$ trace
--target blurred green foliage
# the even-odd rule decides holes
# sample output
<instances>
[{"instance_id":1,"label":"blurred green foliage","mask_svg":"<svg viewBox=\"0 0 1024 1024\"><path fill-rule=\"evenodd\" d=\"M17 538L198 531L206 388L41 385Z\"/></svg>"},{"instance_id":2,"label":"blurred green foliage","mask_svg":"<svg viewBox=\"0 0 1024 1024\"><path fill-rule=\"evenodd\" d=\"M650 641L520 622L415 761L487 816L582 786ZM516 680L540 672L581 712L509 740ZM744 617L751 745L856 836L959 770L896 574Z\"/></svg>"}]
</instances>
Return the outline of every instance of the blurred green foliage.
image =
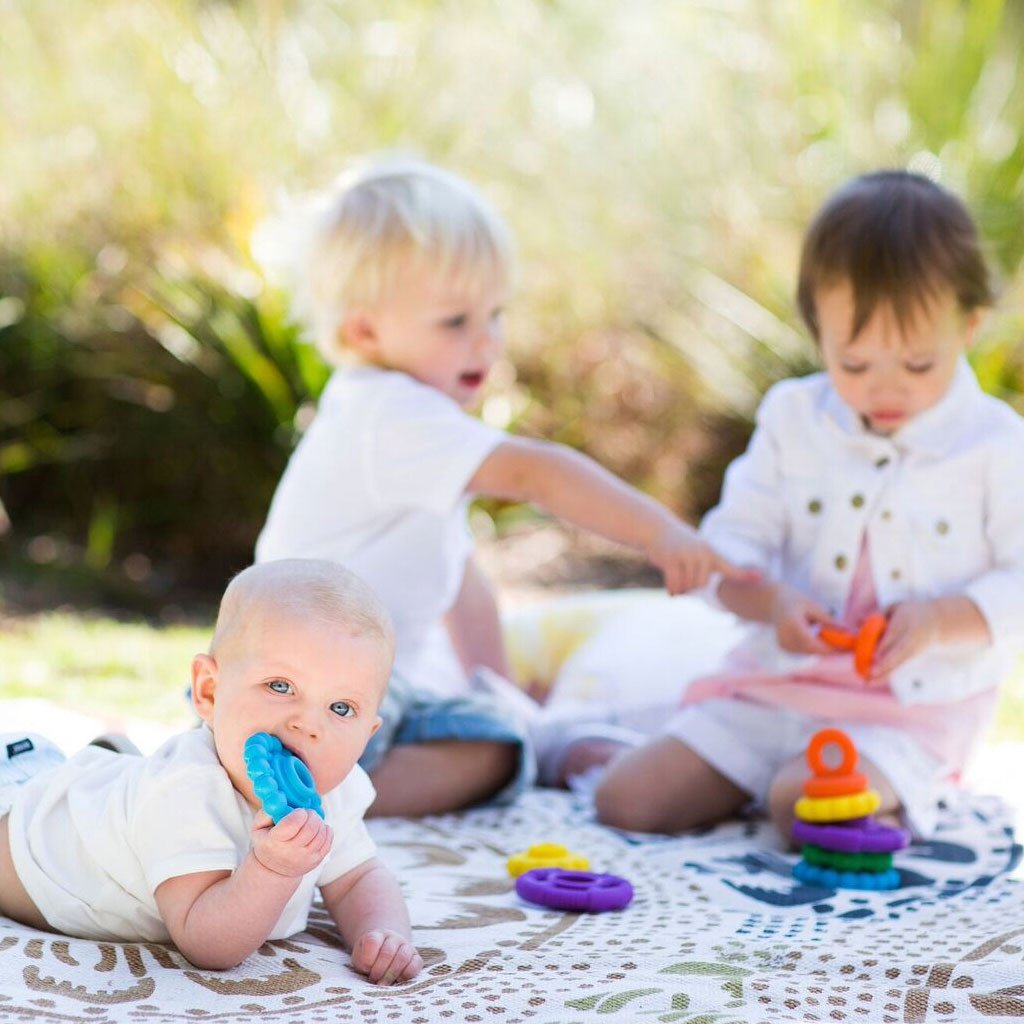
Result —
<instances>
[{"instance_id":1,"label":"blurred green foliage","mask_svg":"<svg viewBox=\"0 0 1024 1024\"><path fill-rule=\"evenodd\" d=\"M287 317L287 297L268 285L247 249L253 227L275 208L275 195L321 187L355 154L395 147L418 152L475 179L506 215L520 243L520 282L510 317L510 362L498 371L484 414L499 425L568 441L691 516L714 500L723 463L744 444L751 411L767 383L815 365L791 300L801 228L827 193L851 174L881 166L912 166L934 174L968 198L1005 291L974 358L985 387L1017 403L1024 386L1020 341L1024 325L1024 74L1021 69L1024 9L1003 0L725 0L687 3L599 0L507 0L489 5L447 0L261 0L5 0L0 6L0 141L5 158L0 204L0 495L13 523L4 554L34 564L73 564L166 590L191 582L214 586L248 560L274 485L326 373Z\"/></svg>"}]
</instances>

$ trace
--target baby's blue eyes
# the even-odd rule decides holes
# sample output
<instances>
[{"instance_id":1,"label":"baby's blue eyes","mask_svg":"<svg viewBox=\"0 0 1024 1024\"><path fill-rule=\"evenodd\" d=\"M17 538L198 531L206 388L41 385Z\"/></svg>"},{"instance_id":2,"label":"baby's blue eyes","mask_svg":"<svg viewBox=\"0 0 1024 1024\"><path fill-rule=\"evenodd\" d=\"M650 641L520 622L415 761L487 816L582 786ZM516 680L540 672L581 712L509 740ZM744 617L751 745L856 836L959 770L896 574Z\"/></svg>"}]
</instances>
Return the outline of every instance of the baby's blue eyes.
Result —
<instances>
[{"instance_id":1,"label":"baby's blue eyes","mask_svg":"<svg viewBox=\"0 0 1024 1024\"><path fill-rule=\"evenodd\" d=\"M331 712L343 718L351 717L357 714L356 709L353 705L346 701L334 701L329 706ZM286 695L295 693L291 683L282 679L273 679L266 683L268 689L278 694Z\"/></svg>"}]
</instances>

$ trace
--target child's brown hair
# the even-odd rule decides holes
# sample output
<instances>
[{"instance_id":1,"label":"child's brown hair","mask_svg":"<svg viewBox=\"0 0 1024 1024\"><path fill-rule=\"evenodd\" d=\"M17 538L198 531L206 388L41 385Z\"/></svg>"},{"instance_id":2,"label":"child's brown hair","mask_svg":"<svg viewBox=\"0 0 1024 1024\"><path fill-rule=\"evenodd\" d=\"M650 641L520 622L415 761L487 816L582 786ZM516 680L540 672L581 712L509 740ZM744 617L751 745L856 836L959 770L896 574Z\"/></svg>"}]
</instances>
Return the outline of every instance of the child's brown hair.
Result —
<instances>
[{"instance_id":1,"label":"child's brown hair","mask_svg":"<svg viewBox=\"0 0 1024 1024\"><path fill-rule=\"evenodd\" d=\"M915 312L947 288L953 290L962 311L967 312L992 304L993 292L977 232L969 212L959 198L925 176L905 171L880 171L855 178L833 194L814 218L804 239L797 291L799 309L815 341L820 337L815 298L819 289L848 280L854 295L854 317L851 338L856 337L881 301L890 304L902 328L912 321Z\"/></svg>"}]
</instances>

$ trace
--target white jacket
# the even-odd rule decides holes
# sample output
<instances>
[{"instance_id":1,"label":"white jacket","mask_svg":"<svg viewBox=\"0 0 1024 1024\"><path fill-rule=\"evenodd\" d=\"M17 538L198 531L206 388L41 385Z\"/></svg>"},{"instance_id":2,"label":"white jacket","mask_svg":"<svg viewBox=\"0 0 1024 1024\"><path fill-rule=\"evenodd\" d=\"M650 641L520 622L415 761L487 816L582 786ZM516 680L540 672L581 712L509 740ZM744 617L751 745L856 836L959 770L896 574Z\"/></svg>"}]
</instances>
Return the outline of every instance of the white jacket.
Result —
<instances>
[{"instance_id":1,"label":"white jacket","mask_svg":"<svg viewBox=\"0 0 1024 1024\"><path fill-rule=\"evenodd\" d=\"M1024 642L1024 420L1005 404L983 393L964 359L945 398L888 438L871 433L836 393L825 373L783 381L769 390L759 409L756 428L747 450L726 472L721 503L707 515L700 529L707 540L731 561L755 566L820 601L834 616L843 613L863 536L867 531L876 594L883 608L905 599L966 594L978 607L990 628L994 645L982 649L945 646L932 649L904 664L891 677L892 692L905 704L957 701L999 684ZM777 662L764 668L783 672L804 661L779 650ZM767 648L762 635L756 649Z\"/></svg>"}]
</instances>

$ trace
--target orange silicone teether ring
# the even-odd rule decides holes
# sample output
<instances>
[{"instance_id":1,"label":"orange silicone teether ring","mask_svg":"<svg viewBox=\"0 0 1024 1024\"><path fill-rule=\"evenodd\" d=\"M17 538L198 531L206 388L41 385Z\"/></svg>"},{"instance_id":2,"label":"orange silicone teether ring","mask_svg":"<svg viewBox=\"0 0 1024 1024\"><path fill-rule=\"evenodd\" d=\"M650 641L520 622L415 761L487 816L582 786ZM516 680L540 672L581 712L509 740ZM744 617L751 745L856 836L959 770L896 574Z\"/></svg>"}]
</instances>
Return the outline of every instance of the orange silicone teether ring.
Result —
<instances>
[{"instance_id":1,"label":"orange silicone teether ring","mask_svg":"<svg viewBox=\"0 0 1024 1024\"><path fill-rule=\"evenodd\" d=\"M820 626L818 633L820 639L831 648L842 651L850 651L854 649L856 638L851 632L841 627L825 624Z\"/></svg>"},{"instance_id":2,"label":"orange silicone teether ring","mask_svg":"<svg viewBox=\"0 0 1024 1024\"><path fill-rule=\"evenodd\" d=\"M875 612L868 616L864 621L857 635L854 647L854 666L857 673L865 680L869 678L873 661L878 645L887 626L887 618L882 612Z\"/></svg>"},{"instance_id":3,"label":"orange silicone teether ring","mask_svg":"<svg viewBox=\"0 0 1024 1024\"><path fill-rule=\"evenodd\" d=\"M817 776L807 779L803 784L803 793L807 796L814 798L821 798L849 796L865 791L869 788L869 780L865 774L858 772L832 776Z\"/></svg>"},{"instance_id":4,"label":"orange silicone teether ring","mask_svg":"<svg viewBox=\"0 0 1024 1024\"><path fill-rule=\"evenodd\" d=\"M808 746L806 757L809 766L814 775L820 778L844 776L853 773L856 767L858 758L856 749L852 741L844 731L834 728L827 728L820 731L813 736ZM841 754L841 762L835 767L829 767L822 758L823 749L830 745L838 746Z\"/></svg>"}]
</instances>

